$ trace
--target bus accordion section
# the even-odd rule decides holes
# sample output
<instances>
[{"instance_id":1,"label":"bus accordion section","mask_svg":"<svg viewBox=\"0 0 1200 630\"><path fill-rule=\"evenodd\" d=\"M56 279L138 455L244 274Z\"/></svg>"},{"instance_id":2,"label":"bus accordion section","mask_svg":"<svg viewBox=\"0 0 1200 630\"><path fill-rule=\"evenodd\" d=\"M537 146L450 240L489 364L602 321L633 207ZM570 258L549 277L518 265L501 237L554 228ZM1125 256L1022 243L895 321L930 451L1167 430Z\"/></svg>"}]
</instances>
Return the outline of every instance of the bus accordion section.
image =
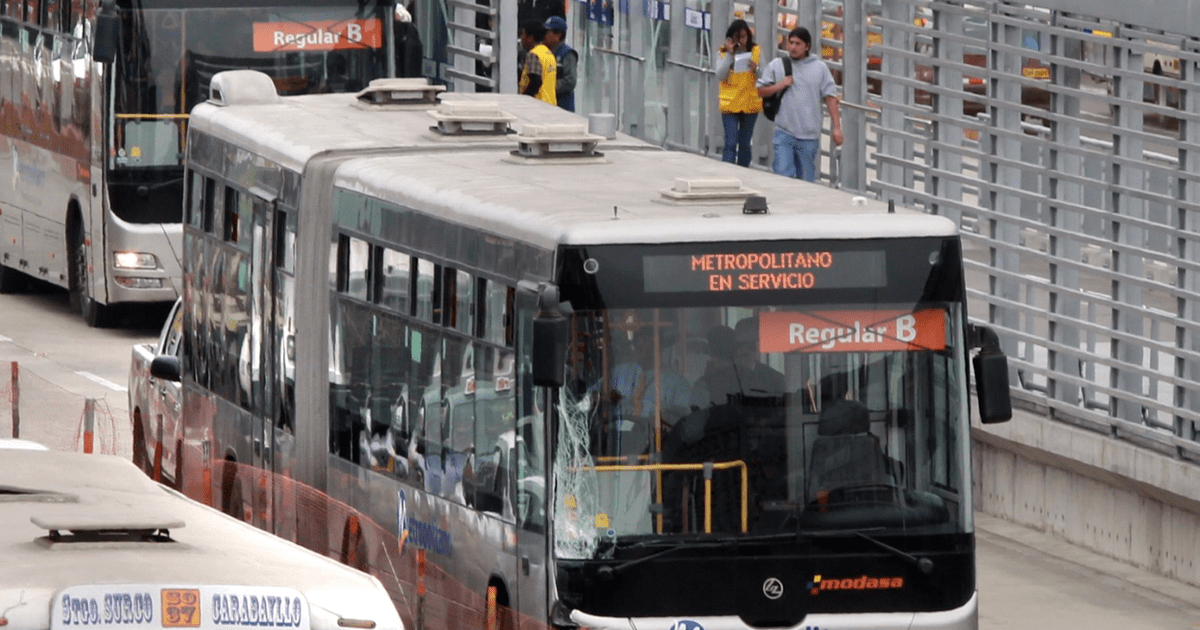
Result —
<instances>
[{"instance_id":1,"label":"bus accordion section","mask_svg":"<svg viewBox=\"0 0 1200 630\"><path fill-rule=\"evenodd\" d=\"M231 68L253 68L268 74L283 94L356 91L389 71L391 2L332 0L221 2L132 2L128 0L65 0L52 4L35 0L15 0L0 10L0 62L4 79L0 92L0 231L0 292L22 292L32 278L69 290L71 304L92 327L117 324L122 304L175 301L181 286L183 171L188 116L193 106L207 98L213 74Z\"/></svg>"},{"instance_id":2,"label":"bus accordion section","mask_svg":"<svg viewBox=\"0 0 1200 630\"><path fill-rule=\"evenodd\" d=\"M184 389L181 487L226 511L381 576L395 576L409 596L401 615L416 627L695 628L972 628L977 622L969 440L972 375L984 423L1009 418L1008 367L997 335L967 318L961 244L954 224L943 218L854 198L843 192L651 146L620 134L610 140L587 133L583 119L531 99L509 95L442 95L418 82L377 82L360 95L281 97L255 73L225 73L213 80L227 96L194 109L190 128L182 358L173 369ZM282 496L277 487L302 488L303 497Z\"/></svg>"},{"instance_id":3,"label":"bus accordion section","mask_svg":"<svg viewBox=\"0 0 1200 630\"><path fill-rule=\"evenodd\" d=\"M52 452L18 441L5 441L0 447L6 465L0 468L0 483L7 494L0 510L4 562L0 566L0 625L17 630L194 628L204 630L257 627L297 630L337 630L341 628L404 630L387 591L377 579L232 519L149 480L127 461L113 456Z\"/></svg>"}]
</instances>

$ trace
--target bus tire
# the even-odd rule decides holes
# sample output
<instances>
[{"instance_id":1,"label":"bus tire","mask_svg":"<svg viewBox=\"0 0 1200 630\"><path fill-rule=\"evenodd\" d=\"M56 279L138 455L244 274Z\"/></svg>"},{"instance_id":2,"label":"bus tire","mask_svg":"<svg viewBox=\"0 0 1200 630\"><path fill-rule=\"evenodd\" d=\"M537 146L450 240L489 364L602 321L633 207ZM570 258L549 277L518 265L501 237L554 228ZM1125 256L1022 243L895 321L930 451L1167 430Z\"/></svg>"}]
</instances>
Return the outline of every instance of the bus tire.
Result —
<instances>
[{"instance_id":1,"label":"bus tire","mask_svg":"<svg viewBox=\"0 0 1200 630\"><path fill-rule=\"evenodd\" d=\"M222 512L239 520L245 520L242 490L240 481L237 477L237 463L231 460L225 460L222 472Z\"/></svg>"},{"instance_id":2,"label":"bus tire","mask_svg":"<svg viewBox=\"0 0 1200 630\"><path fill-rule=\"evenodd\" d=\"M103 305L88 297L84 297L82 314L85 321L89 327L96 328L108 328L113 326L116 320L115 311L115 306Z\"/></svg>"},{"instance_id":3,"label":"bus tire","mask_svg":"<svg viewBox=\"0 0 1200 630\"><path fill-rule=\"evenodd\" d=\"M69 254L68 282L69 302L71 309L78 313L84 313L84 302L87 298L87 254L82 223L73 212L68 220L69 231L67 242Z\"/></svg>"},{"instance_id":4,"label":"bus tire","mask_svg":"<svg viewBox=\"0 0 1200 630\"><path fill-rule=\"evenodd\" d=\"M81 314L90 328L106 328L113 325L113 307L100 304L90 297L88 290L89 278L87 259L87 249L82 221L73 217L69 222L72 226L68 243L71 259L70 259L68 283L70 306Z\"/></svg>"}]
</instances>

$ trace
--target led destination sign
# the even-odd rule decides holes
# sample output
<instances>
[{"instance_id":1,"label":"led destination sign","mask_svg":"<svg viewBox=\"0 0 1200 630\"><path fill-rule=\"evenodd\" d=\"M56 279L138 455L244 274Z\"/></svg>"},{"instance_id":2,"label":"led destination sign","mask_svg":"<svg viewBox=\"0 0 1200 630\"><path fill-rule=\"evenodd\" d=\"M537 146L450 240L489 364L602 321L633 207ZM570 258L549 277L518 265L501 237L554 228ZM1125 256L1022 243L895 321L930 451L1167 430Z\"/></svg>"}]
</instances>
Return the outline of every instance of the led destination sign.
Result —
<instances>
[{"instance_id":1,"label":"led destination sign","mask_svg":"<svg viewBox=\"0 0 1200 630\"><path fill-rule=\"evenodd\" d=\"M831 289L846 288L878 288L886 285L885 256L884 251L773 251L643 256L644 291L648 293Z\"/></svg>"}]
</instances>

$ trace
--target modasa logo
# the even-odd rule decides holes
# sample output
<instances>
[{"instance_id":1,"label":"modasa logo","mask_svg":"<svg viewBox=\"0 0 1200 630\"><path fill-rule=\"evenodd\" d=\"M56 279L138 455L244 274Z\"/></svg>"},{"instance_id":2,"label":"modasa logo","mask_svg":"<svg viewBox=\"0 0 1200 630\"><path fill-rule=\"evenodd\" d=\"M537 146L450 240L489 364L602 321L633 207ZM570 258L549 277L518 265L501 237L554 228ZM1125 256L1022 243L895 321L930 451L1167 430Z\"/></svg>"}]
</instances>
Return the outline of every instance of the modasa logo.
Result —
<instances>
[{"instance_id":1,"label":"modasa logo","mask_svg":"<svg viewBox=\"0 0 1200 630\"><path fill-rule=\"evenodd\" d=\"M813 597L824 591L857 591L895 589L903 588L905 580L901 577L873 577L864 575L856 578L824 578L820 575L816 575L807 585Z\"/></svg>"}]
</instances>

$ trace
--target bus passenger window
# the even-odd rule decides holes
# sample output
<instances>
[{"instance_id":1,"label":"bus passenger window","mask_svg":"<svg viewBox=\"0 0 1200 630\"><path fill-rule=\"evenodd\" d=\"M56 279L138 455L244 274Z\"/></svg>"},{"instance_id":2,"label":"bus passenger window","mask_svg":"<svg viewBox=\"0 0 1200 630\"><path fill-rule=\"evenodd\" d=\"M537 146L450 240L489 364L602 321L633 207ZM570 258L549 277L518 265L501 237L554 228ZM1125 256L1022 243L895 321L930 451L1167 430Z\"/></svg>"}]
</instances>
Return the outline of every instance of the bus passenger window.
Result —
<instances>
[{"instance_id":1,"label":"bus passenger window","mask_svg":"<svg viewBox=\"0 0 1200 630\"><path fill-rule=\"evenodd\" d=\"M347 237L341 236L336 236L330 246L329 265L329 270L330 290L337 292L343 291L345 287L343 281L347 274L342 270L348 251Z\"/></svg>"},{"instance_id":2,"label":"bus passenger window","mask_svg":"<svg viewBox=\"0 0 1200 630\"><path fill-rule=\"evenodd\" d=\"M203 230L209 234L216 234L216 219L217 215L216 202L216 185L215 180L208 178L204 178L203 207Z\"/></svg>"},{"instance_id":3,"label":"bus passenger window","mask_svg":"<svg viewBox=\"0 0 1200 630\"><path fill-rule=\"evenodd\" d=\"M445 272L445 311L444 324L448 327L466 334L473 334L474 292L472 277L468 273L447 268Z\"/></svg>"},{"instance_id":4,"label":"bus passenger window","mask_svg":"<svg viewBox=\"0 0 1200 630\"><path fill-rule=\"evenodd\" d=\"M511 308L512 304L509 298L509 288L504 285L482 279L483 288L481 292L482 329L479 336L487 342L499 345L510 345L507 330L511 316Z\"/></svg>"},{"instance_id":5,"label":"bus passenger window","mask_svg":"<svg viewBox=\"0 0 1200 630\"><path fill-rule=\"evenodd\" d=\"M348 249L347 280L344 285L346 294L357 299L366 300L370 298L369 289L370 285L369 278L370 245L361 239L348 238Z\"/></svg>"},{"instance_id":6,"label":"bus passenger window","mask_svg":"<svg viewBox=\"0 0 1200 630\"><path fill-rule=\"evenodd\" d=\"M193 172L190 187L189 203L187 205L187 225L194 227L200 227L202 221L206 188L205 177L198 173Z\"/></svg>"},{"instance_id":7,"label":"bus passenger window","mask_svg":"<svg viewBox=\"0 0 1200 630\"><path fill-rule=\"evenodd\" d=\"M235 243L239 240L239 214L237 210L240 195L236 190L230 187L225 187L225 193L224 216L224 239L226 242Z\"/></svg>"},{"instance_id":8,"label":"bus passenger window","mask_svg":"<svg viewBox=\"0 0 1200 630\"><path fill-rule=\"evenodd\" d=\"M416 287L415 291L416 317L427 322L434 322L435 298L436 292L435 273L435 266L431 261L417 259L416 264Z\"/></svg>"},{"instance_id":9,"label":"bus passenger window","mask_svg":"<svg viewBox=\"0 0 1200 630\"><path fill-rule=\"evenodd\" d=\"M382 283L380 289L380 303L387 308L396 312L404 314L410 314L410 278L411 256L384 247L381 268Z\"/></svg>"}]
</instances>

